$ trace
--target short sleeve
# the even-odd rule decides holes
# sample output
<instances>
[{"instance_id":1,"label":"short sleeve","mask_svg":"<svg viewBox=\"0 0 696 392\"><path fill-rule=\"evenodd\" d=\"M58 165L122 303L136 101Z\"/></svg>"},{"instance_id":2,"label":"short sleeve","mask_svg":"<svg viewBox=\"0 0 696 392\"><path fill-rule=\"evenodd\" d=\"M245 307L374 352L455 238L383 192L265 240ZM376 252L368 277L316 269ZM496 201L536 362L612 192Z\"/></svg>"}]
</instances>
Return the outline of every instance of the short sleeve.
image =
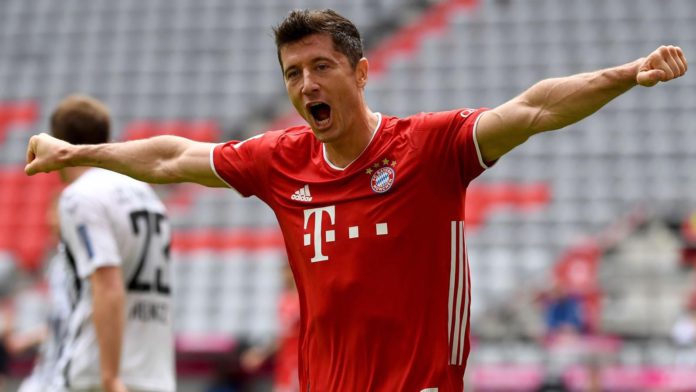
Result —
<instances>
[{"instance_id":1,"label":"short sleeve","mask_svg":"<svg viewBox=\"0 0 696 392\"><path fill-rule=\"evenodd\" d=\"M117 241L108 217L106 206L93 196L75 192L62 195L59 206L61 235L67 249L75 262L78 275L82 278L87 278L98 268L106 266L121 266L121 257L118 251Z\"/></svg>"},{"instance_id":2,"label":"short sleeve","mask_svg":"<svg viewBox=\"0 0 696 392\"><path fill-rule=\"evenodd\" d=\"M428 113L425 118L425 125L429 130L430 147L441 150L434 153L444 157L453 157L461 171L462 182L469 183L496 162L484 162L478 143L476 135L476 129L480 115L488 109L484 108L476 109L465 108L457 110L433 113Z\"/></svg>"},{"instance_id":3,"label":"short sleeve","mask_svg":"<svg viewBox=\"0 0 696 392\"><path fill-rule=\"evenodd\" d=\"M242 141L233 141L213 146L211 150L211 166L213 171L222 181L245 197L255 195L263 199L264 187L270 165L270 159L275 143L275 139L271 133L264 133Z\"/></svg>"}]
</instances>

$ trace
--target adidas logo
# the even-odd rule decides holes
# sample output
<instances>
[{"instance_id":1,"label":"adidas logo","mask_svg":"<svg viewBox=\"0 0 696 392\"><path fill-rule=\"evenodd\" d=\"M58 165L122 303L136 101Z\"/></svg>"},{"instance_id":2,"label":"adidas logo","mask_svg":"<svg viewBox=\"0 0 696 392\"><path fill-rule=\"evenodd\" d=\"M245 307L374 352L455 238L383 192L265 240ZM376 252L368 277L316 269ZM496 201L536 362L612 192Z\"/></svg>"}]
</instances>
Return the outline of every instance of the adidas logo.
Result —
<instances>
[{"instance_id":1,"label":"adidas logo","mask_svg":"<svg viewBox=\"0 0 696 392\"><path fill-rule=\"evenodd\" d=\"M308 202L312 201L312 197L308 185L306 185L302 188L301 188L294 192L294 193L291 197L292 201L293 200Z\"/></svg>"}]
</instances>

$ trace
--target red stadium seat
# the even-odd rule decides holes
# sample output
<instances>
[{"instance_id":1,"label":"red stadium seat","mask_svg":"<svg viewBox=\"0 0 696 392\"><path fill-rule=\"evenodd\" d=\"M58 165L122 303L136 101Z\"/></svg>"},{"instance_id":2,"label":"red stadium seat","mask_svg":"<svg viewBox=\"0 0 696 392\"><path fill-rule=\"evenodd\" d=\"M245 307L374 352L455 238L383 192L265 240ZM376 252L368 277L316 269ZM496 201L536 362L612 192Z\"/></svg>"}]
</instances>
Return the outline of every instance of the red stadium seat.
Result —
<instances>
[{"instance_id":1,"label":"red stadium seat","mask_svg":"<svg viewBox=\"0 0 696 392\"><path fill-rule=\"evenodd\" d=\"M213 230L180 231L173 234L172 247L178 251L184 252L203 249L225 250L234 249L275 249L285 247L281 233L276 228L262 228L258 229Z\"/></svg>"},{"instance_id":2,"label":"red stadium seat","mask_svg":"<svg viewBox=\"0 0 696 392\"><path fill-rule=\"evenodd\" d=\"M484 223L489 213L501 208L512 208L516 210L527 211L535 209L547 205L550 201L551 195L549 185L544 183L526 184L500 183L494 184L480 184L471 186L467 192L466 209L466 221L469 228L476 228Z\"/></svg>"},{"instance_id":3,"label":"red stadium seat","mask_svg":"<svg viewBox=\"0 0 696 392\"><path fill-rule=\"evenodd\" d=\"M20 266L26 270L34 271L41 267L41 262L47 249L47 244L45 240L45 237L36 232L36 235L27 236L23 237L19 243L15 245L15 253L20 261Z\"/></svg>"},{"instance_id":4,"label":"red stadium seat","mask_svg":"<svg viewBox=\"0 0 696 392\"><path fill-rule=\"evenodd\" d=\"M7 102L0 102L0 143L3 142L8 131L11 126L20 124L26 126L30 126L34 124L38 117L38 106L36 102L30 101L11 101Z\"/></svg>"},{"instance_id":5,"label":"red stadium seat","mask_svg":"<svg viewBox=\"0 0 696 392\"><path fill-rule=\"evenodd\" d=\"M19 261L21 267L30 270L38 268L50 243L51 238L48 223L48 209L60 190L61 184L57 173L43 174L32 177L26 176L21 167L0 169L0 249L5 249L14 254Z\"/></svg>"}]
</instances>

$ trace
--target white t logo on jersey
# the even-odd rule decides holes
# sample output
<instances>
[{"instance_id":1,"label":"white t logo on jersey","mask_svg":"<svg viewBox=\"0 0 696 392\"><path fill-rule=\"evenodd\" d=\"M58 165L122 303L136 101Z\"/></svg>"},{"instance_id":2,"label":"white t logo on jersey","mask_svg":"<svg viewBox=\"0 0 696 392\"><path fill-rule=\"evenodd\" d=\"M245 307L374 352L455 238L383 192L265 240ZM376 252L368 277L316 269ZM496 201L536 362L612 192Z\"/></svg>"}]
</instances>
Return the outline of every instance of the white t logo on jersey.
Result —
<instances>
[{"instance_id":1,"label":"white t logo on jersey","mask_svg":"<svg viewBox=\"0 0 696 392\"><path fill-rule=\"evenodd\" d=\"M304 245L307 246L311 245L313 240L314 250L314 255L310 261L313 262L325 261L330 258L322 253L322 237L325 232L325 242L335 242L335 231L333 230L322 231L322 223L324 211L328 214L330 219L331 225L335 225L335 205L330 206L304 210L304 229L308 229L309 218L314 214L314 228L313 237L311 233L304 234Z\"/></svg>"}]
</instances>

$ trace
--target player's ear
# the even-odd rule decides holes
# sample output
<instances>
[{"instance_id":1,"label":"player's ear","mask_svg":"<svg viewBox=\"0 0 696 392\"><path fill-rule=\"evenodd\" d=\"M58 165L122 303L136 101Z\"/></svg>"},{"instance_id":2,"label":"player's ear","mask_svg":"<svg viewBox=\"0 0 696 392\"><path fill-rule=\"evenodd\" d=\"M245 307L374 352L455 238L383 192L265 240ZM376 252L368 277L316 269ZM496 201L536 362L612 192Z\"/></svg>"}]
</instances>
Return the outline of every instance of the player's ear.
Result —
<instances>
[{"instance_id":1,"label":"player's ear","mask_svg":"<svg viewBox=\"0 0 696 392\"><path fill-rule=\"evenodd\" d=\"M356 67L356 72L355 70L356 80L359 88L364 88L366 84L368 79L368 75L369 65L368 60L364 57L357 62Z\"/></svg>"}]
</instances>

